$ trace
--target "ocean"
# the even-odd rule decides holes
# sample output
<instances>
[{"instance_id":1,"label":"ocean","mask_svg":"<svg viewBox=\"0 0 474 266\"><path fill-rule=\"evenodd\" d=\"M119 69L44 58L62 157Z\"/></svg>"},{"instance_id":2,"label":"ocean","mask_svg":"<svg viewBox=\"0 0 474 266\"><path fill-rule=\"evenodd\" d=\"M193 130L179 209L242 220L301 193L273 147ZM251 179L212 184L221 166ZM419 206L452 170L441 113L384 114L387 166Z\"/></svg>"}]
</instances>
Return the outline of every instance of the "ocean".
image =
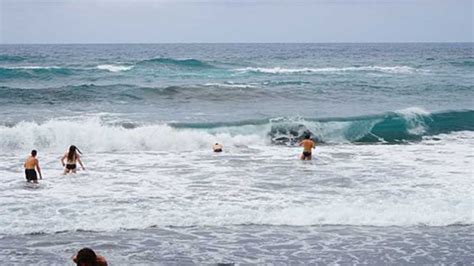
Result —
<instances>
[{"instance_id":1,"label":"ocean","mask_svg":"<svg viewBox=\"0 0 474 266\"><path fill-rule=\"evenodd\" d=\"M111 265L144 264L188 265L201 264L343 264L446 264L469 265L474 261L474 43L380 43L376 44L114 44L64 45L0 45L0 259L3 265L62 265L71 263L70 257L82 247L90 247L106 257ZM70 144L81 148L85 170L73 175L63 175L60 159ZM26 185L22 163L32 149L36 149L44 177L39 186ZM300 161L298 142L308 132L317 143L312 161ZM211 147L216 141L224 145L224 153L213 153Z\"/></svg>"}]
</instances>

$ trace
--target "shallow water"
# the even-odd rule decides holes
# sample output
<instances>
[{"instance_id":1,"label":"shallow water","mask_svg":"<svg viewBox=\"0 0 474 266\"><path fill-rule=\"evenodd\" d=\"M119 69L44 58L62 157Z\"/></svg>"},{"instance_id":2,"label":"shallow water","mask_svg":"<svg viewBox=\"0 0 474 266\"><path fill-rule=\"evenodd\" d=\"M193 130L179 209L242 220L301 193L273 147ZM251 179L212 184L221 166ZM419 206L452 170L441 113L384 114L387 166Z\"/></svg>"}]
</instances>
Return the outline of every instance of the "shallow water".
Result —
<instances>
[{"instance_id":1,"label":"shallow water","mask_svg":"<svg viewBox=\"0 0 474 266\"><path fill-rule=\"evenodd\" d=\"M48 262L64 263L75 250L82 246L90 246L100 251L113 262L149 263L153 262L186 264L231 262L236 263L372 263L466 263L472 260L472 157L471 132L461 132L455 138L466 141L454 146L450 141L451 135L410 145L342 145L317 147L315 161L302 163L297 158L299 149L279 147L252 148L229 148L220 155L209 151L171 152L97 153L89 154L83 158L88 170L74 175L62 176L54 154L41 154L45 178L38 187L25 186L13 155L2 155L1 176L7 177L2 184L2 211L0 215L3 252L1 256L3 260L25 263ZM429 152L430 158L423 157Z\"/></svg>"},{"instance_id":2,"label":"shallow water","mask_svg":"<svg viewBox=\"0 0 474 266\"><path fill-rule=\"evenodd\" d=\"M111 231L122 229L144 229L154 226L209 226L255 224L307 226L325 224L337 224L379 226L414 226L422 224L432 226L444 226L456 224L471 224L473 220L472 209L473 196L472 167L472 132L461 132L456 135L457 143L452 143L453 134L411 145L342 145L317 147L315 160L306 163L298 160L299 149L267 146L248 148L228 147L223 154L213 154L210 150L179 152L149 152L91 153L83 158L87 170L74 175L62 176L58 156L52 153L40 154L45 178L37 188L25 186L18 160L11 154L1 155L2 166L0 173L3 177L1 201L5 211L0 214L0 220L5 224L0 230L2 234L48 233L78 230Z\"/></svg>"},{"instance_id":3,"label":"shallow water","mask_svg":"<svg viewBox=\"0 0 474 266\"><path fill-rule=\"evenodd\" d=\"M245 264L256 264L269 263L278 265L299 264L338 264L343 265L366 264L374 265L389 264L407 265L434 264L447 264L470 265L474 258L473 253L473 226L426 227L421 226L411 227L320 226L289 226L244 225L240 226L174 227L153 228L142 230L129 230L114 232L89 232L85 231L64 233L15 236L5 236L0 238L1 258L13 263L26 264L66 264L77 250L85 246L93 247L106 257L110 264L180 265L232 263Z\"/></svg>"}]
</instances>

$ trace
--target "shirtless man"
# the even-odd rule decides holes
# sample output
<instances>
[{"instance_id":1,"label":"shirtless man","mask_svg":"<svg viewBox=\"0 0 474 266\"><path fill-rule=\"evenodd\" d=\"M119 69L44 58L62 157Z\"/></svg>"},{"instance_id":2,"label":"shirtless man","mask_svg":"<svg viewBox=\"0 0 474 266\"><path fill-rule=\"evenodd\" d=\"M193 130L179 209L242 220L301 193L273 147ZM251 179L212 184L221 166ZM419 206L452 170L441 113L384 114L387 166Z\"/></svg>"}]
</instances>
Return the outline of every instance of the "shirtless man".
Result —
<instances>
[{"instance_id":1,"label":"shirtless man","mask_svg":"<svg viewBox=\"0 0 474 266\"><path fill-rule=\"evenodd\" d=\"M298 145L303 147L303 152L301 156L301 160L311 160L312 158L312 149L316 148L315 147L315 143L310 138L310 134L306 134L308 135L305 135L305 139L299 143L300 144Z\"/></svg>"},{"instance_id":2,"label":"shirtless man","mask_svg":"<svg viewBox=\"0 0 474 266\"><path fill-rule=\"evenodd\" d=\"M36 150L32 150L30 155L26 160L24 164L25 171L25 175L28 183L29 182L38 183L38 180L36 170L38 171L41 180L42 178L41 170L40 168L38 159L36 158L37 152Z\"/></svg>"},{"instance_id":3,"label":"shirtless man","mask_svg":"<svg viewBox=\"0 0 474 266\"><path fill-rule=\"evenodd\" d=\"M214 152L222 152L223 150L223 145L218 143L214 143L212 147Z\"/></svg>"}]
</instances>

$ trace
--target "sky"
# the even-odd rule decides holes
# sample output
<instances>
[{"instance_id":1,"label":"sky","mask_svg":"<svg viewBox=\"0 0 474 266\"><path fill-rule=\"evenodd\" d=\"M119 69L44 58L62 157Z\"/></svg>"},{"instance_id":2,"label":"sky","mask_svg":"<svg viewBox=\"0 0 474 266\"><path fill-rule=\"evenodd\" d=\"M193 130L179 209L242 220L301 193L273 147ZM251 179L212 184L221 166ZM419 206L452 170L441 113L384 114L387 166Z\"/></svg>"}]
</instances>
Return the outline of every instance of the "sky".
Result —
<instances>
[{"instance_id":1,"label":"sky","mask_svg":"<svg viewBox=\"0 0 474 266\"><path fill-rule=\"evenodd\" d=\"M473 27L474 0L280 0L106 0L0 0L0 44L15 43L237 43L260 42L473 42Z\"/></svg>"}]
</instances>

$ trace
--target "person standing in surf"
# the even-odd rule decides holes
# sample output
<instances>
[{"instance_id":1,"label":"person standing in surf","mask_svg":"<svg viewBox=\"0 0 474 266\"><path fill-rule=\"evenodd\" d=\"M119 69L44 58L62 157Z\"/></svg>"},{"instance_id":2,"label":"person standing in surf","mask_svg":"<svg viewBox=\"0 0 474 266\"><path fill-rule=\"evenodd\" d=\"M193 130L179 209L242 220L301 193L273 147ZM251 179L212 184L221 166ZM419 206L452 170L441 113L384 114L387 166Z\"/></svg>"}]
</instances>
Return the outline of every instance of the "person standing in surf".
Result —
<instances>
[{"instance_id":1,"label":"person standing in surf","mask_svg":"<svg viewBox=\"0 0 474 266\"><path fill-rule=\"evenodd\" d=\"M313 140L311 140L311 138L310 134L306 134L305 137L305 139L299 143L300 144L298 145L303 147L303 151L301 156L301 160L311 160L312 158L312 149L316 148L315 147L315 144Z\"/></svg>"},{"instance_id":2,"label":"person standing in surf","mask_svg":"<svg viewBox=\"0 0 474 266\"><path fill-rule=\"evenodd\" d=\"M76 163L78 162L81 166L82 170L85 170L85 167L84 167L80 158L80 154L82 154L82 153L76 146L72 145L69 147L69 151L65 153L63 157L61 158L61 162L64 168L64 174L67 174L71 172L76 174ZM64 160L67 159L65 164Z\"/></svg>"},{"instance_id":3,"label":"person standing in surf","mask_svg":"<svg viewBox=\"0 0 474 266\"><path fill-rule=\"evenodd\" d=\"M38 183L37 172L36 172L37 170L40 177L41 180L42 178L41 170L40 168L38 159L36 158L37 152L36 150L32 150L30 155L26 160L24 164L25 171L25 175L28 183L29 182Z\"/></svg>"}]
</instances>

